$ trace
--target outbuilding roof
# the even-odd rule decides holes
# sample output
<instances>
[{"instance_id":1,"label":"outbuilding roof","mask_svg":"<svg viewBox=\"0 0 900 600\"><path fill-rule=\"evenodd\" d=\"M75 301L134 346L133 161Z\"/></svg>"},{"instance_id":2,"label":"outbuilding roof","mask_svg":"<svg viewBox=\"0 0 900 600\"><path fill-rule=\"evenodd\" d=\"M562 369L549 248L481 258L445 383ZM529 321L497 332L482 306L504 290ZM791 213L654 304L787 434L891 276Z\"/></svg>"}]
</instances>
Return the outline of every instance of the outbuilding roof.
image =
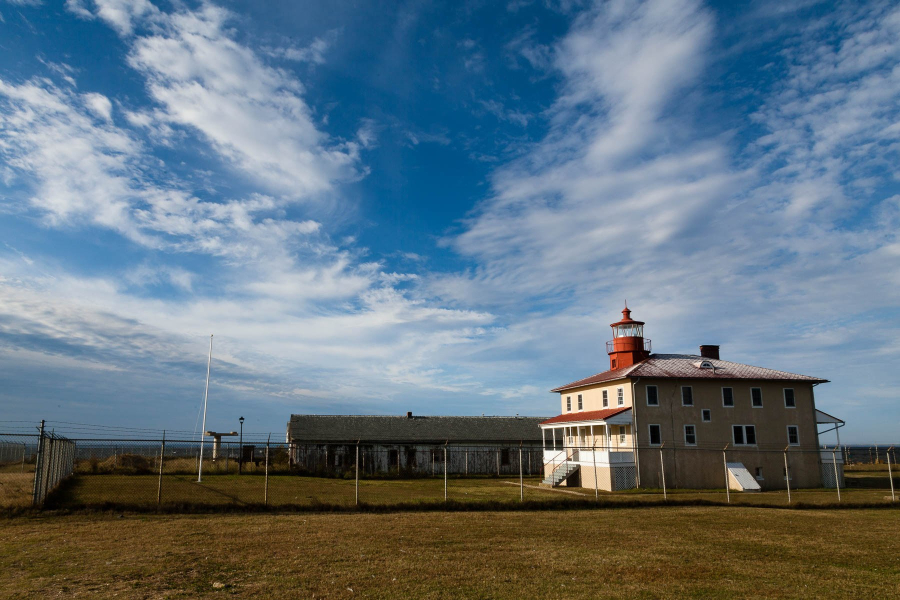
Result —
<instances>
[{"instance_id":1,"label":"outbuilding roof","mask_svg":"<svg viewBox=\"0 0 900 600\"><path fill-rule=\"evenodd\" d=\"M377 416L355 415L292 415L288 427L288 441L345 443L368 442L401 442L442 443L447 442L498 443L541 442L541 433L538 424L547 417L463 416Z\"/></svg>"},{"instance_id":2,"label":"outbuilding roof","mask_svg":"<svg viewBox=\"0 0 900 600\"><path fill-rule=\"evenodd\" d=\"M800 381L812 383L824 383L828 380L771 369L694 355L678 354L651 354L649 358L628 367L606 371L553 389L551 392L558 392L619 379L643 377L650 378L699 379L738 379L788 381ZM696 365L703 362L710 363L713 368L701 368Z\"/></svg>"}]
</instances>

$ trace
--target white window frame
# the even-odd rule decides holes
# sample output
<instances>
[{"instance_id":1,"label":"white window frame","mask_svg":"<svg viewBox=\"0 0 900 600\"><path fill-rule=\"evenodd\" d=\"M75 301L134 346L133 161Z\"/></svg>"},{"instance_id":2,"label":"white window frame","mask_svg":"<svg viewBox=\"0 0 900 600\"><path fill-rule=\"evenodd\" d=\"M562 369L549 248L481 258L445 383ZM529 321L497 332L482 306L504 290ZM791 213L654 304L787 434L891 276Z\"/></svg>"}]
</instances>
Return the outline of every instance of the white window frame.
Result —
<instances>
[{"instance_id":1,"label":"white window frame","mask_svg":"<svg viewBox=\"0 0 900 600\"><path fill-rule=\"evenodd\" d=\"M786 427L788 444L791 446L800 446L799 431L799 427L796 425L787 425ZM790 441L791 437L791 431L792 427L795 431L796 435L796 442L794 443Z\"/></svg>"},{"instance_id":2,"label":"white window frame","mask_svg":"<svg viewBox=\"0 0 900 600\"><path fill-rule=\"evenodd\" d=\"M609 406L608 390L604 389L603 391L602 389L602 407L604 408L608 408Z\"/></svg>"},{"instance_id":3,"label":"white window frame","mask_svg":"<svg viewBox=\"0 0 900 600\"><path fill-rule=\"evenodd\" d=\"M566 396L566 412L571 412L572 410L571 396Z\"/></svg>"},{"instance_id":4,"label":"white window frame","mask_svg":"<svg viewBox=\"0 0 900 600\"><path fill-rule=\"evenodd\" d=\"M722 403L723 407L728 408L734 408L734 391L733 387L722 387L721 389ZM725 399L725 390L727 389L731 390L731 404L726 404Z\"/></svg>"},{"instance_id":5,"label":"white window frame","mask_svg":"<svg viewBox=\"0 0 900 600\"><path fill-rule=\"evenodd\" d=\"M681 398L683 407L694 407L694 402L692 390L692 386L681 386ZM691 401L690 404L686 404L685 401L684 390L686 389L690 390Z\"/></svg>"},{"instance_id":6,"label":"white window frame","mask_svg":"<svg viewBox=\"0 0 900 600\"><path fill-rule=\"evenodd\" d=\"M761 387L750 387L751 405L752 408L764 408L763 396ZM759 397L760 403L758 406L754 404L753 395L753 390L759 390Z\"/></svg>"},{"instance_id":7,"label":"white window frame","mask_svg":"<svg viewBox=\"0 0 900 600\"><path fill-rule=\"evenodd\" d=\"M652 385L647 385L646 388L646 394L647 406L659 406L659 399L658 386ZM652 388L655 392L656 399L655 403L650 403L650 395L649 390Z\"/></svg>"},{"instance_id":8,"label":"white window frame","mask_svg":"<svg viewBox=\"0 0 900 600\"><path fill-rule=\"evenodd\" d=\"M785 408L794 409L796 408L796 394L794 388L784 388L783 391L784 398ZM790 390L792 398L793 405L788 405L787 400L787 391Z\"/></svg>"},{"instance_id":9,"label":"white window frame","mask_svg":"<svg viewBox=\"0 0 900 600\"><path fill-rule=\"evenodd\" d=\"M583 411L583 398L582 394L578 394L577 397L577 401L578 411Z\"/></svg>"},{"instance_id":10,"label":"white window frame","mask_svg":"<svg viewBox=\"0 0 900 600\"><path fill-rule=\"evenodd\" d=\"M684 440L685 446L697 446L697 432L695 424L684 424ZM694 441L693 443L688 442L687 438L688 436L688 427L692 428L693 433Z\"/></svg>"},{"instance_id":11,"label":"white window frame","mask_svg":"<svg viewBox=\"0 0 900 600\"><path fill-rule=\"evenodd\" d=\"M617 390L617 406L623 406L625 405L624 396L624 388L622 387L618 387Z\"/></svg>"},{"instance_id":12,"label":"white window frame","mask_svg":"<svg viewBox=\"0 0 900 600\"><path fill-rule=\"evenodd\" d=\"M661 446L662 441L661 436L661 424L648 424L648 439L649 445L654 447ZM654 427L658 429L658 436L659 442L655 444L652 440L652 431Z\"/></svg>"},{"instance_id":13,"label":"white window frame","mask_svg":"<svg viewBox=\"0 0 900 600\"><path fill-rule=\"evenodd\" d=\"M626 444L627 430L625 425L619 425L619 446Z\"/></svg>"},{"instance_id":14,"label":"white window frame","mask_svg":"<svg viewBox=\"0 0 900 600\"><path fill-rule=\"evenodd\" d=\"M758 446L758 438L756 437L756 433L755 424L732 424L732 441L734 446L738 446L745 447L743 446L753 447ZM742 429L743 443L738 443L734 438L734 427L741 427ZM746 435L748 428L753 428L754 434L755 442L751 444L747 443L747 435Z\"/></svg>"},{"instance_id":15,"label":"white window frame","mask_svg":"<svg viewBox=\"0 0 900 600\"><path fill-rule=\"evenodd\" d=\"M706 422L708 423L712 421L711 409L702 409L701 412L701 418L702 422Z\"/></svg>"}]
</instances>

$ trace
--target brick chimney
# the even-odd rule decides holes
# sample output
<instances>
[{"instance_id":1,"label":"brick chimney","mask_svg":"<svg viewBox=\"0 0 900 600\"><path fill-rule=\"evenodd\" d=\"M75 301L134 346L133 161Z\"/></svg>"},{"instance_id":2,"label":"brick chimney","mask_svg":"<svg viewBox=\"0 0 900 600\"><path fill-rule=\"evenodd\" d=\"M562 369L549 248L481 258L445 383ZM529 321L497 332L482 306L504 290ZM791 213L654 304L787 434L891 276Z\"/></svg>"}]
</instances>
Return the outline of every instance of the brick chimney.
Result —
<instances>
[{"instance_id":1,"label":"brick chimney","mask_svg":"<svg viewBox=\"0 0 900 600\"><path fill-rule=\"evenodd\" d=\"M704 358L714 359L718 360L720 358L719 351L720 345L699 345L700 352L700 356Z\"/></svg>"}]
</instances>

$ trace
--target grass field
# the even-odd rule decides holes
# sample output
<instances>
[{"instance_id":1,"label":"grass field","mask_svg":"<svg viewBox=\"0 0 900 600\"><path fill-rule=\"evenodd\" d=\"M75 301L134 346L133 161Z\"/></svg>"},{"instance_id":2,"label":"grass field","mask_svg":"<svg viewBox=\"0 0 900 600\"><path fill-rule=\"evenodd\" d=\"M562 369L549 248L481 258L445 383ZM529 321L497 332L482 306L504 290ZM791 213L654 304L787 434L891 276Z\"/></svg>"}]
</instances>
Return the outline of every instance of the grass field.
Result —
<instances>
[{"instance_id":1,"label":"grass field","mask_svg":"<svg viewBox=\"0 0 900 600\"><path fill-rule=\"evenodd\" d=\"M266 501L265 479L257 475L206 475L199 485L194 475L164 475L162 484L161 507L167 509L187 508L256 507ZM48 505L53 508L79 509L90 508L147 509L156 507L158 477L151 475L81 475L68 481ZM357 500L354 480L279 475L269 477L268 504L273 507L320 508L330 506L353 506ZM444 499L444 480L438 479L362 480L359 484L360 504L379 506L404 505L441 505ZM520 496L519 478L451 478L448 483L448 499L458 504L493 503L518 504ZM534 504L596 503L594 490L582 488L560 488L553 490L539 487L539 478L525 478L524 500ZM890 503L889 484L875 472L865 472L865 476L847 483L863 483L866 487L855 486L841 491L841 504L864 505ZM643 489L617 493L599 493L599 502L603 504L663 502L662 491ZM760 506L783 506L789 502L785 490L751 494L731 493L730 503ZM669 502L727 502L724 490L669 490ZM809 505L837 504L835 489L793 490L791 503Z\"/></svg>"},{"instance_id":2,"label":"grass field","mask_svg":"<svg viewBox=\"0 0 900 600\"><path fill-rule=\"evenodd\" d=\"M900 580L896 535L900 528L900 510L784 510L737 507L646 507L586 511L352 514L118 516L107 514L22 517L0 521L0 597L31 598L63 597L120 598L400 598L676 598L691 597L714 598L895 598Z\"/></svg>"},{"instance_id":3,"label":"grass field","mask_svg":"<svg viewBox=\"0 0 900 600\"><path fill-rule=\"evenodd\" d=\"M240 476L209 473L199 485L194 474L168 474L163 476L161 506L165 510L185 510L258 508L266 501L265 480L259 473ZM48 504L51 508L78 509L92 508L130 510L156 509L158 479L156 475L81 473L65 482ZM269 478L268 503L271 507L319 509L331 506L351 507L357 502L354 480L286 475L274 475ZM361 504L378 506L443 505L445 484L442 478L378 479L359 481L359 499ZM450 478L448 483L448 497L454 504L473 505L480 503L519 505L519 478ZM890 484L886 465L864 465L846 468L846 487L841 492L841 505L874 505L890 503ZM594 491L589 488L562 488L551 490L538 487L538 478L525 478L524 498L530 505L596 504ZM0 509L19 509L30 505L33 473L20 470L0 472ZM662 503L663 491L643 488L616 493L599 492L599 502L603 504ZM687 490L673 489L668 492L669 503L703 502L726 503L725 490ZM783 506L789 503L785 490L753 494L731 493L730 503L758 506ZM837 492L831 488L810 490L792 490L792 505L821 505L838 504ZM895 478L900 493L900 478Z\"/></svg>"}]
</instances>

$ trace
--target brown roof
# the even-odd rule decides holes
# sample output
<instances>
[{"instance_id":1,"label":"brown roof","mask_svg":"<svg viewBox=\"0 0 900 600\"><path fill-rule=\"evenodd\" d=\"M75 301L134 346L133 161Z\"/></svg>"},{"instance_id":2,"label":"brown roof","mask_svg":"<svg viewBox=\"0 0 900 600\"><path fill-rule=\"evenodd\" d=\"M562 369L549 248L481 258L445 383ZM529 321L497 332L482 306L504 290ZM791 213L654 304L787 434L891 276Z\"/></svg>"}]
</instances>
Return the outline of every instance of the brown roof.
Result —
<instances>
[{"instance_id":1,"label":"brown roof","mask_svg":"<svg viewBox=\"0 0 900 600\"><path fill-rule=\"evenodd\" d=\"M585 411L574 413L565 413L544 421L539 425L579 421L590 421L605 420L621 413L631 410L631 407L623 407L621 408L609 409L590 411Z\"/></svg>"},{"instance_id":2,"label":"brown roof","mask_svg":"<svg viewBox=\"0 0 900 600\"><path fill-rule=\"evenodd\" d=\"M695 355L671 354L654 354L645 360L628 367L607 371L555 388L550 392L558 392L628 377L691 379L740 379L763 380L801 381L812 383L824 383L828 380L776 370L716 359L711 359ZM715 368L713 369L699 368L694 364L701 361L709 361Z\"/></svg>"}]
</instances>

